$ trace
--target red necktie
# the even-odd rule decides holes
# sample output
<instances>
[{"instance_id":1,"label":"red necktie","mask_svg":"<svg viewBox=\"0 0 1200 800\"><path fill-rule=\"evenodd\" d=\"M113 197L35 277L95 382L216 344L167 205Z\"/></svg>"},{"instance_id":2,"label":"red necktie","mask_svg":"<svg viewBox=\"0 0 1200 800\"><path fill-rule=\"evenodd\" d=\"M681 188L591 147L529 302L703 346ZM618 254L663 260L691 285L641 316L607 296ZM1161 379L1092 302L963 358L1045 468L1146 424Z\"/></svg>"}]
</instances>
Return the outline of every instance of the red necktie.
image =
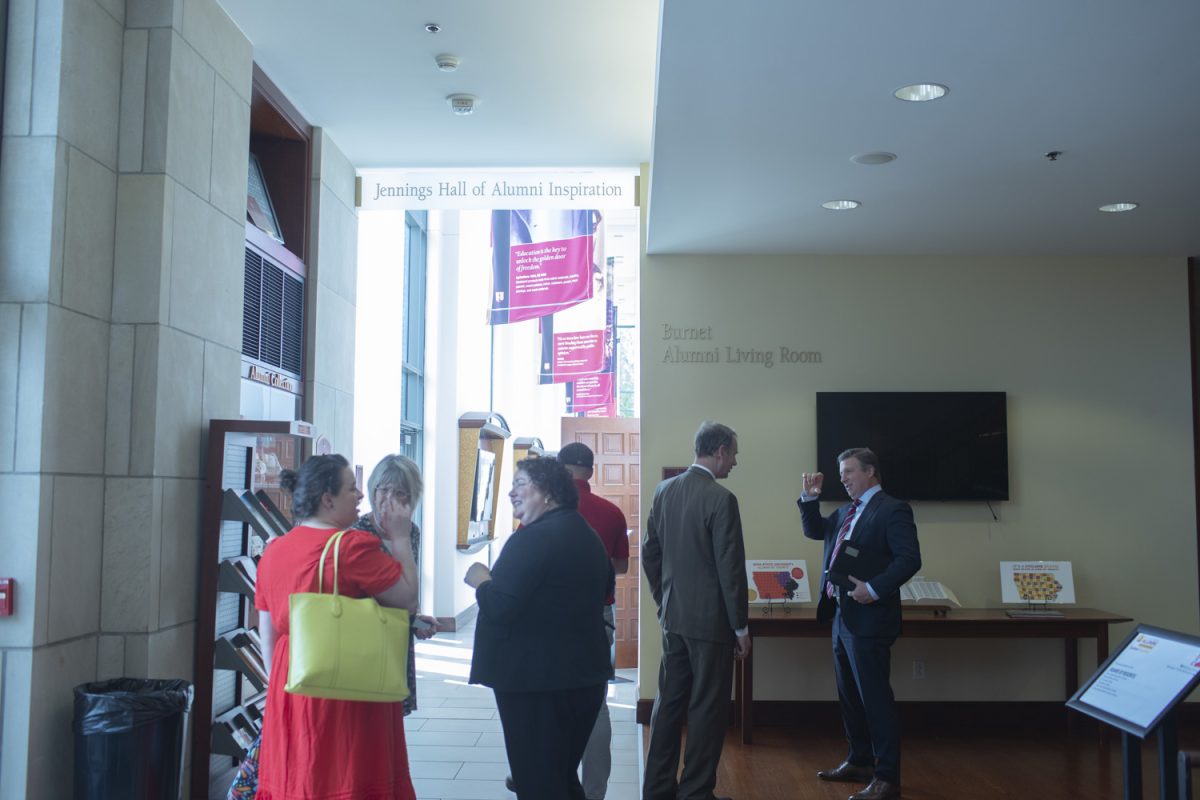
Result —
<instances>
[{"instance_id":1,"label":"red necktie","mask_svg":"<svg viewBox=\"0 0 1200 800\"><path fill-rule=\"evenodd\" d=\"M848 534L857 511L861 504L861 500L855 500L848 513L839 531L829 562L829 567L831 567L835 561L845 539ZM835 594L835 588L833 584L827 580L826 589L827 596L832 598Z\"/></svg>"}]
</instances>

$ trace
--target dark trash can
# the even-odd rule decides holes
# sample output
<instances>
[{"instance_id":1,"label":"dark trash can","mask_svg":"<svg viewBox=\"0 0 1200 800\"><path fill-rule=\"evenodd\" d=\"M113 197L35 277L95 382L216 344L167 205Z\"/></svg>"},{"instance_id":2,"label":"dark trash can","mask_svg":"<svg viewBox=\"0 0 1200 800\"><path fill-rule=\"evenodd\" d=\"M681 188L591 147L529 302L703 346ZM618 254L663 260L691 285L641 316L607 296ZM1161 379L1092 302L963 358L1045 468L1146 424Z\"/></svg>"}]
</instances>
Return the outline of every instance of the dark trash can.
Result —
<instances>
[{"instance_id":1,"label":"dark trash can","mask_svg":"<svg viewBox=\"0 0 1200 800\"><path fill-rule=\"evenodd\" d=\"M190 710L192 687L188 681L120 678L84 684L74 688L74 795L77 800L97 800L115 798L130 800L178 800L181 785L186 713Z\"/></svg>"}]
</instances>

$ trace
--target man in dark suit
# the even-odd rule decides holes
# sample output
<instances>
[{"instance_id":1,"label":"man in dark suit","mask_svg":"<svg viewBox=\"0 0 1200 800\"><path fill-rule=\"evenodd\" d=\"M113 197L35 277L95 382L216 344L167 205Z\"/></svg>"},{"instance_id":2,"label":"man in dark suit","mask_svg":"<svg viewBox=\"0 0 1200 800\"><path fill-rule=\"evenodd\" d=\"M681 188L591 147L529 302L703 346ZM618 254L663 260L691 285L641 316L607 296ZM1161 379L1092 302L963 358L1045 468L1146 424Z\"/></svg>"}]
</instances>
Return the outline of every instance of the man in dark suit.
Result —
<instances>
[{"instance_id":1,"label":"man in dark suit","mask_svg":"<svg viewBox=\"0 0 1200 800\"><path fill-rule=\"evenodd\" d=\"M652 716L643 787L643 800L713 800L718 765L727 725L733 672L731 654L743 659L750 651L745 553L737 497L718 484L737 463L738 444L736 433L724 424L704 422L695 435L695 463L685 472L659 484L654 495L641 548L642 564L655 601L662 630L662 656ZM688 732L683 771L677 781L681 731L686 720Z\"/></svg>"},{"instance_id":2,"label":"man in dark suit","mask_svg":"<svg viewBox=\"0 0 1200 800\"><path fill-rule=\"evenodd\" d=\"M803 493L798 502L805 537L824 541L823 569L817 610L818 621L833 619L832 635L835 675L849 752L844 762L835 768L817 773L822 780L871 783L863 790L851 795L849 800L890 800L900 797L900 742L895 700L890 684L890 649L901 628L900 587L919 571L921 561L917 534L910 505L881 491L878 457L866 447L846 450L838 456L841 483L853 502L822 518L817 500L823 484L822 472L802 474ZM876 575L848 575L853 591L832 585L828 575L831 564L843 547L852 542L858 550L881 557L887 566Z\"/></svg>"}]
</instances>

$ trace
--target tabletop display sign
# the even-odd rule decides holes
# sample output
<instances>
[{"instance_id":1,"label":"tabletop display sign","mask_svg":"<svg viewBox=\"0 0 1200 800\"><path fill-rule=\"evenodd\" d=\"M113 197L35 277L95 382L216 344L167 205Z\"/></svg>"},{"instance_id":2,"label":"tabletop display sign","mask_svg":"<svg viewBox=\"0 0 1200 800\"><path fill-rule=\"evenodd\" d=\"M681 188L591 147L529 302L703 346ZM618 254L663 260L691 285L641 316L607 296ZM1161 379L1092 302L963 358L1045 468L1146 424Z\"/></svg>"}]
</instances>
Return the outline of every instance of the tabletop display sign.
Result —
<instances>
[{"instance_id":1,"label":"tabletop display sign","mask_svg":"<svg viewBox=\"0 0 1200 800\"><path fill-rule=\"evenodd\" d=\"M805 560L746 560L749 603L754 604L769 604L779 602L806 602L811 600L806 562Z\"/></svg>"},{"instance_id":2,"label":"tabletop display sign","mask_svg":"<svg viewBox=\"0 0 1200 800\"><path fill-rule=\"evenodd\" d=\"M1000 565L1001 587L1001 602L1008 603L1049 604L1072 604L1076 603L1071 562L1065 561L1001 561Z\"/></svg>"},{"instance_id":3,"label":"tabletop display sign","mask_svg":"<svg viewBox=\"0 0 1200 800\"><path fill-rule=\"evenodd\" d=\"M1141 738L1146 738L1174 706L1186 698L1200 680L1200 637L1140 624L1114 653L1095 672L1067 703L1068 707Z\"/></svg>"}]
</instances>

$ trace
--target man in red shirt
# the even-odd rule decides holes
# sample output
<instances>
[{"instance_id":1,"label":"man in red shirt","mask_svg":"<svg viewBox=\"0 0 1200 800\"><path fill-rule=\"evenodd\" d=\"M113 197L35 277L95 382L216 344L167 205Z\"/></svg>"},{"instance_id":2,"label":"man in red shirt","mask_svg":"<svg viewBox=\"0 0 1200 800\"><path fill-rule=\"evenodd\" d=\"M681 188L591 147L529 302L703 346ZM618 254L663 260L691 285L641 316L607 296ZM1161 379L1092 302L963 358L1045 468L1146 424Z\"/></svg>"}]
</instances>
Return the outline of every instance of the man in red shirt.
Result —
<instances>
[{"instance_id":1,"label":"man in red shirt","mask_svg":"<svg viewBox=\"0 0 1200 800\"><path fill-rule=\"evenodd\" d=\"M599 536L611 560L617 575L627 574L629 565L628 529L625 516L617 505L592 493L589 481L593 473L594 453L584 444L575 442L565 445L559 452L557 458L572 475L579 493L578 511ZM587 800L604 800L611 767L611 724L607 703L602 706L582 759L582 783ZM609 595L604 611L607 632L611 652L615 632L614 611L615 596Z\"/></svg>"}]
</instances>

